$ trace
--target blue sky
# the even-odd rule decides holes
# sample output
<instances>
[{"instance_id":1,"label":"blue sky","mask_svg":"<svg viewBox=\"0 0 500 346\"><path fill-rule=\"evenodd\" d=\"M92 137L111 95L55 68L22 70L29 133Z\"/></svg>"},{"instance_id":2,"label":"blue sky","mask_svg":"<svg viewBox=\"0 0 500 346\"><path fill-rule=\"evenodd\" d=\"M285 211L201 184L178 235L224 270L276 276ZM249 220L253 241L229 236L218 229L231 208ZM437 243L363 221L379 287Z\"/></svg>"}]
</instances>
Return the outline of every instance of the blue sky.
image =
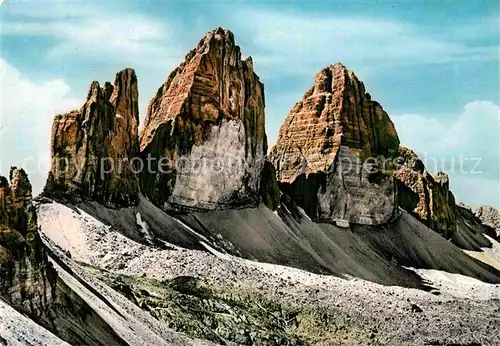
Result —
<instances>
[{"instance_id":1,"label":"blue sky","mask_svg":"<svg viewBox=\"0 0 500 346\"><path fill-rule=\"evenodd\" d=\"M116 71L132 66L138 75L142 120L146 104L171 71L206 32L220 25L233 31L244 55L253 57L255 69L265 85L267 128L270 145L274 142L280 126L288 111L312 83L315 72L339 60L356 73L372 96L384 106L396 124L402 143L413 148L430 161L429 170L451 170L452 187L457 199L473 205L487 203L499 207L499 109L500 99L499 42L500 38L499 5L498 1L430 2L418 4L358 1L348 2L306 1L212 2L122 1L76 2L17 2L7 0L0 7L1 33L0 80L2 84L0 173L5 175L11 165L27 165L37 191L44 183L46 172L38 161L48 162L50 128L53 114L81 106L92 80L113 80ZM451 162L459 160L461 154L467 158L481 158L475 174L470 172L477 161L467 160L464 173L451 169ZM36 166L34 160L26 162L26 157L36 157Z\"/></svg>"}]
</instances>

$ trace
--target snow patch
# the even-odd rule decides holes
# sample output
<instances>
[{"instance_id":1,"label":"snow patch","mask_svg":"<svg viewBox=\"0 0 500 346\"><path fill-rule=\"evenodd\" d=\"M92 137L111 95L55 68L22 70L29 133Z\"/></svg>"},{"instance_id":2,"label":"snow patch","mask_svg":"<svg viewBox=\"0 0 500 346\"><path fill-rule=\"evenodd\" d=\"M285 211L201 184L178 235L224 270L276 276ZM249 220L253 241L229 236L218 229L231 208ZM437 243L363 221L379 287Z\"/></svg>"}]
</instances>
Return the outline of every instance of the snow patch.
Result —
<instances>
[{"instance_id":1,"label":"snow patch","mask_svg":"<svg viewBox=\"0 0 500 346\"><path fill-rule=\"evenodd\" d=\"M232 256L218 251L211 247L206 243L202 241L200 241L200 244L206 248L209 252L217 257L218 257L225 260L231 260L232 258Z\"/></svg>"},{"instance_id":2,"label":"snow patch","mask_svg":"<svg viewBox=\"0 0 500 346\"><path fill-rule=\"evenodd\" d=\"M142 216L141 216L140 212L137 212L136 217L136 221L137 225L141 227L140 230L141 233L146 241L150 244L154 243L153 242L153 237L146 222L142 220Z\"/></svg>"},{"instance_id":3,"label":"snow patch","mask_svg":"<svg viewBox=\"0 0 500 346\"><path fill-rule=\"evenodd\" d=\"M210 241L204 236L200 234L177 218L175 218L173 219L187 230L193 234L207 243L210 243Z\"/></svg>"},{"instance_id":4,"label":"snow patch","mask_svg":"<svg viewBox=\"0 0 500 346\"><path fill-rule=\"evenodd\" d=\"M285 204L280 205L285 209L285 210L290 216L292 214Z\"/></svg>"},{"instance_id":5,"label":"snow patch","mask_svg":"<svg viewBox=\"0 0 500 346\"><path fill-rule=\"evenodd\" d=\"M211 243L206 237L197 232L193 229L184 223L180 220L176 218L173 219L190 232L202 240L199 240L199 243L204 247L212 254L222 259L229 260L233 257L229 255L221 252L215 249L209 245L207 244ZM219 238L222 239L222 237L219 233ZM232 244L228 242L231 246Z\"/></svg>"},{"instance_id":6,"label":"snow patch","mask_svg":"<svg viewBox=\"0 0 500 346\"><path fill-rule=\"evenodd\" d=\"M165 247L174 249L175 250L180 251L185 250L185 249L181 247L165 241L160 239L157 239L157 241L163 244L164 244Z\"/></svg>"}]
</instances>

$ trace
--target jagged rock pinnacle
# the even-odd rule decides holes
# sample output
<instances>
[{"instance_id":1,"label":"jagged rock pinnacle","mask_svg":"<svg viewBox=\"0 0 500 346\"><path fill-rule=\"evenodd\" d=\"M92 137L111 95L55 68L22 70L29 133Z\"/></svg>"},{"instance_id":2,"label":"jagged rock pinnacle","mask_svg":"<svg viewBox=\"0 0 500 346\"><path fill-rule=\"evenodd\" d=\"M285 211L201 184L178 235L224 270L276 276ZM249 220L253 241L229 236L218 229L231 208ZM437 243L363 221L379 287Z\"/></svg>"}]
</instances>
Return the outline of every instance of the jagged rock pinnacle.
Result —
<instances>
[{"instance_id":1,"label":"jagged rock pinnacle","mask_svg":"<svg viewBox=\"0 0 500 346\"><path fill-rule=\"evenodd\" d=\"M53 123L51 144L52 156L51 168L44 192L47 196L72 200L92 199L109 206L128 206L136 203L138 199L139 184L131 165L131 160L138 154L138 95L137 78L133 69L126 69L117 73L114 85L107 81L102 87L95 81L91 83L86 102L80 110L56 116Z\"/></svg>"}]
</instances>

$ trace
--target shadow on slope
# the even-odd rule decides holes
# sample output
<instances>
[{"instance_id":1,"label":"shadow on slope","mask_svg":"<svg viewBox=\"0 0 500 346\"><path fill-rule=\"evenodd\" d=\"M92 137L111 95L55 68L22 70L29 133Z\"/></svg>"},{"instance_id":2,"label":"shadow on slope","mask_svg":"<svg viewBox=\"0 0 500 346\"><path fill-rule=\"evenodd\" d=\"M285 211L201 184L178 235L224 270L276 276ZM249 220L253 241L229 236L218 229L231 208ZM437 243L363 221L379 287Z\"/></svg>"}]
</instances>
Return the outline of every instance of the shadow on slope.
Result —
<instances>
[{"instance_id":1,"label":"shadow on slope","mask_svg":"<svg viewBox=\"0 0 500 346\"><path fill-rule=\"evenodd\" d=\"M494 239L496 238L496 233L494 229L484 225L479 220L470 209L459 206L456 206L457 216L457 230L453 235L452 242L462 249L472 251L482 251L481 248L492 246L491 242L484 236L485 234Z\"/></svg>"},{"instance_id":2,"label":"shadow on slope","mask_svg":"<svg viewBox=\"0 0 500 346\"><path fill-rule=\"evenodd\" d=\"M57 298L51 309L49 318L39 322L60 338L76 345L163 345L168 346L211 345L213 343L192 339L174 331L128 300L118 292L85 271L83 267L76 263L67 256L65 251L60 248L49 238L43 237L51 261L58 273L57 292Z\"/></svg>"},{"instance_id":3,"label":"shadow on slope","mask_svg":"<svg viewBox=\"0 0 500 346\"><path fill-rule=\"evenodd\" d=\"M139 205L118 209L113 209L107 208L96 202L90 201L77 204L77 207L118 231L129 238L143 244L150 245L145 237L142 223L146 224L148 229L153 239L154 245L161 246L165 246L164 242L158 242L158 239L189 249L206 250L199 242L199 237L189 231L174 218L152 204L148 199L141 195ZM141 222L138 222L138 214L139 216Z\"/></svg>"},{"instance_id":4,"label":"shadow on slope","mask_svg":"<svg viewBox=\"0 0 500 346\"><path fill-rule=\"evenodd\" d=\"M57 299L51 308L51 316L47 319L50 321L41 321L41 324L46 326L51 330L59 337L74 345L128 345L116 333L110 325L106 322L85 301L60 278L58 278L56 290Z\"/></svg>"},{"instance_id":5,"label":"shadow on slope","mask_svg":"<svg viewBox=\"0 0 500 346\"><path fill-rule=\"evenodd\" d=\"M30 315L31 319L44 328L50 331L59 338L73 345L128 345L102 317L82 296L75 291L61 275L61 270L58 270L58 275L55 288L55 299L48 309L42 316ZM46 246L49 257L58 269L60 264L67 275L74 275L72 270L55 256L51 248ZM95 295L95 304L100 300L109 307L114 308L109 302L96 291L92 290ZM80 284L86 284L81 279Z\"/></svg>"},{"instance_id":6,"label":"shadow on slope","mask_svg":"<svg viewBox=\"0 0 500 346\"><path fill-rule=\"evenodd\" d=\"M277 215L265 208L196 213L182 217L185 223L196 229L199 233L207 233L213 230L219 233L232 244L245 257L262 261L292 266L318 273L339 275L346 274L387 285L398 285L419 288L424 288L419 277L400 266L430 269L436 269L470 276L491 283L500 283L500 272L470 257L458 248L421 223L412 216L404 212L395 220L385 226L351 226L351 228L342 228L329 224L317 224L309 220L302 212L292 213L282 205L279 209Z\"/></svg>"},{"instance_id":7,"label":"shadow on slope","mask_svg":"<svg viewBox=\"0 0 500 346\"><path fill-rule=\"evenodd\" d=\"M456 246L428 228L408 213L403 212L397 220L385 226L369 227L356 227L355 232L361 234L366 241L377 251L387 256L392 256L400 265L422 269L434 269L472 277L488 283L500 284L500 272L493 268L469 256Z\"/></svg>"}]
</instances>

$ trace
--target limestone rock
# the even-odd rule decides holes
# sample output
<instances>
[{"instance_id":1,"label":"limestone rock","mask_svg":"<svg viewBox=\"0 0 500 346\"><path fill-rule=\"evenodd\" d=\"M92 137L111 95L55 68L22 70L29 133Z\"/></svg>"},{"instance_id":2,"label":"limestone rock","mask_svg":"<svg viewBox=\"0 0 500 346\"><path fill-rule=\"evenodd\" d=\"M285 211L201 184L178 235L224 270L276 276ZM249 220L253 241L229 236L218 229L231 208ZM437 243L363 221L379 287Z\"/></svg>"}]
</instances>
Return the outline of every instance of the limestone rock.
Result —
<instances>
[{"instance_id":1,"label":"limestone rock","mask_svg":"<svg viewBox=\"0 0 500 346\"><path fill-rule=\"evenodd\" d=\"M355 75L341 64L337 63L322 70L315 76L315 84L304 95L302 100L295 105L289 113L280 129L278 140L272 151L272 159L277 170L279 182L293 182L298 175L305 173L315 173L328 170L334 161L342 144L367 157L376 154L387 155L398 150L399 140L393 124L388 115L376 101L371 100L370 94L366 93L364 85Z\"/></svg>"},{"instance_id":2,"label":"limestone rock","mask_svg":"<svg viewBox=\"0 0 500 346\"><path fill-rule=\"evenodd\" d=\"M394 213L395 205L395 192L393 178L386 171L386 164L397 151L400 143L393 124L386 112L365 90L364 84L350 71L341 64L337 63L321 70L316 76L314 85L304 94L303 99L294 106L286 118L280 130L277 142L271 151L270 158L277 171L277 177L284 192L290 195L313 219L321 221L346 221L365 224L374 224L387 222Z\"/></svg>"},{"instance_id":3,"label":"limestone rock","mask_svg":"<svg viewBox=\"0 0 500 346\"><path fill-rule=\"evenodd\" d=\"M141 179L141 189L155 204L166 209L219 209L258 204L259 198L260 178L267 149L265 129L264 89L253 69L251 58L242 61L240 49L235 43L233 35L230 31L219 28L206 34L196 47L187 54L185 59L169 76L167 80L159 89L155 97L150 101L143 131L140 135L141 158L150 162L150 169L144 170Z\"/></svg>"},{"instance_id":4,"label":"limestone rock","mask_svg":"<svg viewBox=\"0 0 500 346\"><path fill-rule=\"evenodd\" d=\"M500 212L495 208L491 206L484 205L478 207L474 212L476 216L480 219L483 224L488 226L494 228L498 237L500 237Z\"/></svg>"},{"instance_id":5,"label":"limestone rock","mask_svg":"<svg viewBox=\"0 0 500 346\"><path fill-rule=\"evenodd\" d=\"M92 199L109 206L128 206L136 203L138 199L139 184L134 172L133 159L138 153L138 97L137 78L133 69L125 69L117 74L114 86L107 81L102 88L97 81L92 83L85 103L80 110L56 116L53 123L51 147L52 155L51 168L44 192L47 196L72 200Z\"/></svg>"},{"instance_id":6,"label":"limestone rock","mask_svg":"<svg viewBox=\"0 0 500 346\"><path fill-rule=\"evenodd\" d=\"M455 200L453 195L449 188L449 179L446 173L440 172L433 176L427 172L423 163L415 152L408 148L404 147L400 147L398 154L398 166L394 173L398 188L398 204L404 209L416 216L428 226L441 234L446 238L450 238L453 233L456 229L456 215Z\"/></svg>"},{"instance_id":7,"label":"limestone rock","mask_svg":"<svg viewBox=\"0 0 500 346\"><path fill-rule=\"evenodd\" d=\"M57 274L48 261L38 230L36 213L32 201L31 185L26 174L22 169L12 168L10 174L10 184L6 178L0 176L0 295L14 306L27 313L39 316L44 314L52 302L55 289Z\"/></svg>"}]
</instances>

